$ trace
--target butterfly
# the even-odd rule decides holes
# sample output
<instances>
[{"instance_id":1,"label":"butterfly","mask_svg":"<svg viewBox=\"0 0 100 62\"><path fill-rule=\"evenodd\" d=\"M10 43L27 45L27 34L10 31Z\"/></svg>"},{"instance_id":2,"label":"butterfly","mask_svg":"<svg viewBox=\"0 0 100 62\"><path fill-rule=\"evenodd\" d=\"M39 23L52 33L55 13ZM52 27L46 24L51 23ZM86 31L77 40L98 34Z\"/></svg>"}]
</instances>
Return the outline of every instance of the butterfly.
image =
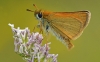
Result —
<instances>
[{"instance_id":1,"label":"butterfly","mask_svg":"<svg viewBox=\"0 0 100 62\"><path fill-rule=\"evenodd\" d=\"M70 49L74 47L74 46L71 41L72 40L78 39L77 38L81 35L83 31L89 23L90 17L91 17L91 13L88 11L87 10L83 11L68 12L52 12L39 9L37 7L34 3L33 6L37 9L34 11L27 9L27 11L29 11L34 12L34 16L38 19L40 23L39 22L39 27L40 25L43 29L44 30L47 32L51 32L61 41L66 45L68 49Z\"/></svg>"}]
</instances>

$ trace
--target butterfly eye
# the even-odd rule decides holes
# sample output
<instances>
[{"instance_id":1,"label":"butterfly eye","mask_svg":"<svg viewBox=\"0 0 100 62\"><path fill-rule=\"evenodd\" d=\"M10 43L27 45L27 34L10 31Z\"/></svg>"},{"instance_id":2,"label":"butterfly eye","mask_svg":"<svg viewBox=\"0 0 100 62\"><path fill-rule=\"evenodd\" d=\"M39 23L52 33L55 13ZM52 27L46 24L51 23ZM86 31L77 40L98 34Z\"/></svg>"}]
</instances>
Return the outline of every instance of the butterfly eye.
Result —
<instances>
[{"instance_id":1,"label":"butterfly eye","mask_svg":"<svg viewBox=\"0 0 100 62\"><path fill-rule=\"evenodd\" d=\"M38 13L38 17L41 18L42 18L42 13Z\"/></svg>"}]
</instances>

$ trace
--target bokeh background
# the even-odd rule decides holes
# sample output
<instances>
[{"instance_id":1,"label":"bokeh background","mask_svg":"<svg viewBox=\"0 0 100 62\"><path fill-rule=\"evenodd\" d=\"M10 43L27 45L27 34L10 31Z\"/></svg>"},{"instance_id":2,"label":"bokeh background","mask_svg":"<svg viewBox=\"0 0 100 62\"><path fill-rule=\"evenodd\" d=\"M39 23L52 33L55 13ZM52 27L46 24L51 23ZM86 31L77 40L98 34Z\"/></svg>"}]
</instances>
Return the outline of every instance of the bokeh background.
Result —
<instances>
[{"instance_id":1,"label":"bokeh background","mask_svg":"<svg viewBox=\"0 0 100 62\"><path fill-rule=\"evenodd\" d=\"M91 18L90 22L88 26L84 31L83 34L76 40L71 42L76 46L71 50L69 51L64 45L51 34L50 40L49 40L52 44L50 45L51 49L50 48L50 53L59 54L58 58L58 62L100 62L100 0L0 0L0 62L24 62L21 57L14 52L14 46L13 41L15 40L11 37L13 36L11 29L8 25L8 23L11 23L15 25L15 27L19 27L18 26L23 29L26 27L30 27L28 28L32 31L34 27L35 26L36 26L38 22L34 16L33 13L29 12L26 11L27 8L34 10L36 9L31 5L35 4L41 9L57 12L75 11L84 10L89 10L91 13ZM38 29L37 27L35 31L38 31ZM46 42L45 40L44 43Z\"/></svg>"}]
</instances>

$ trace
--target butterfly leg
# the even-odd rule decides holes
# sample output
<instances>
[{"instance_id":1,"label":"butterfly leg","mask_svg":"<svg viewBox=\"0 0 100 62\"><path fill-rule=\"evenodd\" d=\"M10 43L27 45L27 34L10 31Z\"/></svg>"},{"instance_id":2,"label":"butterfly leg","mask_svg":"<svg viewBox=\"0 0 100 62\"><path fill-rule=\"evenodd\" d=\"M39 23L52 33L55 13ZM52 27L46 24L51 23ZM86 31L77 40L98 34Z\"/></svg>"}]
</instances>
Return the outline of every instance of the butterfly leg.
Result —
<instances>
[{"instance_id":1,"label":"butterfly leg","mask_svg":"<svg viewBox=\"0 0 100 62\"><path fill-rule=\"evenodd\" d=\"M46 42L47 44L50 38L50 32L48 31L47 30L44 36L45 40L46 38Z\"/></svg>"},{"instance_id":2,"label":"butterfly leg","mask_svg":"<svg viewBox=\"0 0 100 62\"><path fill-rule=\"evenodd\" d=\"M35 26L33 29L33 32L35 32Z\"/></svg>"},{"instance_id":3,"label":"butterfly leg","mask_svg":"<svg viewBox=\"0 0 100 62\"><path fill-rule=\"evenodd\" d=\"M38 25L37 24L38 29L39 27L40 29L39 33L42 33L43 35L42 23L40 21Z\"/></svg>"},{"instance_id":4,"label":"butterfly leg","mask_svg":"<svg viewBox=\"0 0 100 62\"><path fill-rule=\"evenodd\" d=\"M40 29L39 33L43 34L43 30L41 26Z\"/></svg>"},{"instance_id":5,"label":"butterfly leg","mask_svg":"<svg viewBox=\"0 0 100 62\"><path fill-rule=\"evenodd\" d=\"M47 24L45 28L46 30L47 41L47 43L50 37L50 28L48 24Z\"/></svg>"},{"instance_id":6,"label":"butterfly leg","mask_svg":"<svg viewBox=\"0 0 100 62\"><path fill-rule=\"evenodd\" d=\"M49 41L50 37L50 33L48 31L46 35L47 37L47 43Z\"/></svg>"}]
</instances>

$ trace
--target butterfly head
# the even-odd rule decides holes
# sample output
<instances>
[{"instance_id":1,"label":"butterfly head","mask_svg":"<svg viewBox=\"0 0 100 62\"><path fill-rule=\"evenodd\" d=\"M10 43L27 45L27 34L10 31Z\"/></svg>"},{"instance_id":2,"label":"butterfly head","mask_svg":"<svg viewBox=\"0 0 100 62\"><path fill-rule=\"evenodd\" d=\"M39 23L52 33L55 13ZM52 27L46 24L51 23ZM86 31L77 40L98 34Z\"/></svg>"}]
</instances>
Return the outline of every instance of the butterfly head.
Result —
<instances>
[{"instance_id":1,"label":"butterfly head","mask_svg":"<svg viewBox=\"0 0 100 62\"><path fill-rule=\"evenodd\" d=\"M38 9L36 5L34 3L33 6L37 9L34 11L27 9L27 11L34 12L34 16L38 19L40 20L43 16L42 14L42 10Z\"/></svg>"},{"instance_id":2,"label":"butterfly head","mask_svg":"<svg viewBox=\"0 0 100 62\"><path fill-rule=\"evenodd\" d=\"M37 19L41 19L43 16L42 11L40 10L35 10L34 15Z\"/></svg>"}]
</instances>

